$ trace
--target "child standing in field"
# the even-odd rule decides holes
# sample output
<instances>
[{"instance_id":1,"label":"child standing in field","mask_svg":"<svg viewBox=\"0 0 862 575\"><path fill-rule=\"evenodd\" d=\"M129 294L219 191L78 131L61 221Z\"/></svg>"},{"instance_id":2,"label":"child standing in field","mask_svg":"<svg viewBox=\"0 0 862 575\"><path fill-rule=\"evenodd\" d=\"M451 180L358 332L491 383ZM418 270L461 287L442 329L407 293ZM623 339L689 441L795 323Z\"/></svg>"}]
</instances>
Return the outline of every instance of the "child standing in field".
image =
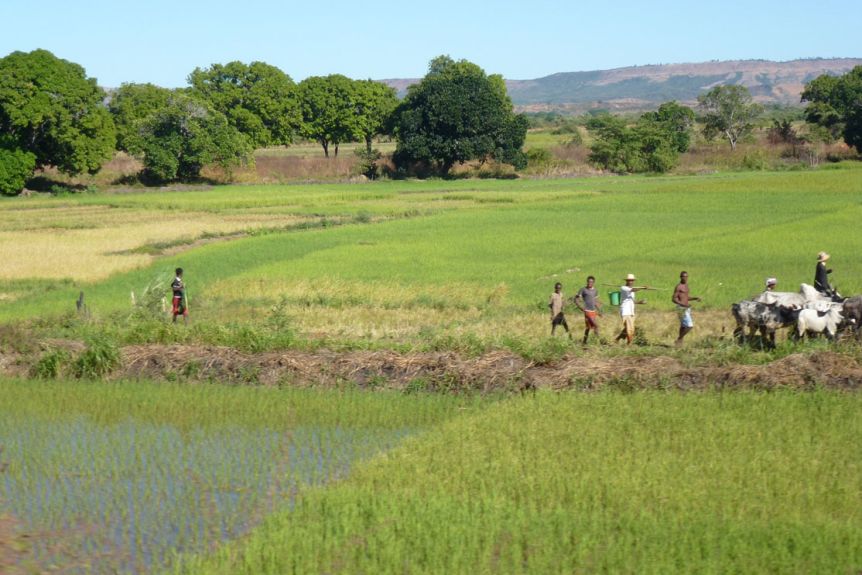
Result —
<instances>
[{"instance_id":1,"label":"child standing in field","mask_svg":"<svg viewBox=\"0 0 862 575\"><path fill-rule=\"evenodd\" d=\"M564 298L562 292L562 284L557 282L554 287L554 292L551 294L548 305L550 309L551 317L551 335L553 336L557 326L561 325L571 340L571 335L563 312L564 302Z\"/></svg>"},{"instance_id":2,"label":"child standing in field","mask_svg":"<svg viewBox=\"0 0 862 575\"><path fill-rule=\"evenodd\" d=\"M178 315L182 315L185 323L187 324L189 316L184 283L182 278L183 276L183 268L176 268L175 272L176 276L172 282L171 287L173 292L172 305L172 312L173 322L176 323Z\"/></svg>"}]
</instances>

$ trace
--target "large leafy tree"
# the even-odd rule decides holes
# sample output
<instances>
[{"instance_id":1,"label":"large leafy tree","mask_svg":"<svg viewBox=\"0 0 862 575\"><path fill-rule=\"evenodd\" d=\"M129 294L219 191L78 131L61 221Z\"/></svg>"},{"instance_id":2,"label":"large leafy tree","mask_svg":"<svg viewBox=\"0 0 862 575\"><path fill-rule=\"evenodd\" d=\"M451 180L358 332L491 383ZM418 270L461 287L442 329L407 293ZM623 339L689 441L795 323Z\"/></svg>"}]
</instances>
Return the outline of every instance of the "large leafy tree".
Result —
<instances>
[{"instance_id":1,"label":"large leafy tree","mask_svg":"<svg viewBox=\"0 0 862 575\"><path fill-rule=\"evenodd\" d=\"M752 132L755 126L755 122L763 111L763 107L754 101L747 87L740 85L719 85L698 97L699 106L703 112L704 135L708 139L713 139L719 135L723 135L729 142L731 149L735 150L738 141Z\"/></svg>"},{"instance_id":2,"label":"large leafy tree","mask_svg":"<svg viewBox=\"0 0 862 575\"><path fill-rule=\"evenodd\" d=\"M587 128L592 133L594 141L591 146L590 162L603 169L619 173L646 172L662 173L670 170L676 165L680 152L686 150L689 144L688 133L693 117L693 111L674 102L669 102L662 105L657 112L649 112L642 115L633 125L629 125L624 119L606 114L595 116L588 121Z\"/></svg>"},{"instance_id":3,"label":"large leafy tree","mask_svg":"<svg viewBox=\"0 0 862 575\"><path fill-rule=\"evenodd\" d=\"M334 146L335 157L340 143L356 141L364 135L360 116L357 112L359 96L355 81L339 74L322 77L317 76L306 78L297 86L302 113L302 135L321 144L325 156L329 157L329 147Z\"/></svg>"},{"instance_id":4,"label":"large leafy tree","mask_svg":"<svg viewBox=\"0 0 862 575\"><path fill-rule=\"evenodd\" d=\"M838 77L823 75L813 80L807 84L801 96L802 100L808 102L805 112L807 121L822 126L830 131L833 137L842 136L847 144L862 151L862 66L857 66L845 75Z\"/></svg>"},{"instance_id":5,"label":"large leafy tree","mask_svg":"<svg viewBox=\"0 0 862 575\"><path fill-rule=\"evenodd\" d=\"M673 101L662 103L656 112L644 114L641 120L650 120L656 123L661 131L670 137L674 148L680 153L685 153L690 148L691 134L695 121L695 112L690 108Z\"/></svg>"},{"instance_id":6,"label":"large leafy tree","mask_svg":"<svg viewBox=\"0 0 862 575\"><path fill-rule=\"evenodd\" d=\"M502 77L498 75L487 75L479 66L465 60L455 61L447 56L440 56L431 61L427 75L417 84L411 86L405 99L400 103L393 116L393 128L398 142L394 159L397 165L406 166L416 162L436 165L445 176L455 164L477 159L493 158L522 168L525 164L525 157L521 149L526 134L527 122L524 116L515 114Z\"/></svg>"},{"instance_id":7,"label":"large leafy tree","mask_svg":"<svg viewBox=\"0 0 862 575\"><path fill-rule=\"evenodd\" d=\"M140 84L124 83L112 94L108 107L113 117L117 132L117 149L123 151L130 152L130 146L134 146L141 124L151 116L163 110L167 107L172 95L170 90L150 84Z\"/></svg>"},{"instance_id":8,"label":"large leafy tree","mask_svg":"<svg viewBox=\"0 0 862 575\"><path fill-rule=\"evenodd\" d=\"M36 50L28 53L13 52L0 60L0 131L7 149L16 149L33 155L36 166L54 166L67 174L94 173L112 156L115 145L115 128L109 112L103 103L105 92L98 87L94 78L88 78L82 66L58 58L47 50Z\"/></svg>"},{"instance_id":9,"label":"large leafy tree","mask_svg":"<svg viewBox=\"0 0 862 575\"><path fill-rule=\"evenodd\" d=\"M158 181L187 180L198 178L204 165L215 164L230 172L233 168L251 160L252 147L247 137L231 126L223 114L215 110L206 102L181 93L172 93L165 106L151 114L139 123L136 133L129 141L129 148L132 153L143 156L146 177Z\"/></svg>"},{"instance_id":10,"label":"large leafy tree","mask_svg":"<svg viewBox=\"0 0 862 575\"><path fill-rule=\"evenodd\" d=\"M366 150L369 155L372 151L372 139L377 135L386 133L389 119L398 104L396 93L393 88L381 82L370 80L354 81L356 111L359 131L366 144Z\"/></svg>"},{"instance_id":11,"label":"large leafy tree","mask_svg":"<svg viewBox=\"0 0 862 575\"><path fill-rule=\"evenodd\" d=\"M271 145L290 144L301 123L301 114L294 81L279 68L262 62L243 63L235 60L227 64L214 64L206 69L196 68L188 77L192 92L211 103L214 108L226 116L232 126L249 137L255 147L265 147Z\"/></svg>"}]
</instances>

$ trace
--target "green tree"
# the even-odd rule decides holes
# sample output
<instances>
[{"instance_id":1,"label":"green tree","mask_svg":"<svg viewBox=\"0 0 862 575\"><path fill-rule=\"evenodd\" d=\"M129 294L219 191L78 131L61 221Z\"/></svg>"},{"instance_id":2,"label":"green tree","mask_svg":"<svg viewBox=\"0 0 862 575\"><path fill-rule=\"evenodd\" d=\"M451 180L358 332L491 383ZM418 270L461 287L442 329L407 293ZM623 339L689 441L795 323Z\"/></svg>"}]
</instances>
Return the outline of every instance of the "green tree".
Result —
<instances>
[{"instance_id":1,"label":"green tree","mask_svg":"<svg viewBox=\"0 0 862 575\"><path fill-rule=\"evenodd\" d=\"M27 179L31 177L35 168L36 162L35 155L12 146L8 147L4 147L4 141L0 138L0 194L5 195L15 195L22 190L25 186Z\"/></svg>"},{"instance_id":2,"label":"green tree","mask_svg":"<svg viewBox=\"0 0 862 575\"><path fill-rule=\"evenodd\" d=\"M763 107L753 101L752 97L747 87L740 85L719 85L698 97L699 106L703 111L704 134L707 139L713 139L720 134L727 138L734 151L738 141L752 132L755 126L754 122L763 113Z\"/></svg>"},{"instance_id":3,"label":"green tree","mask_svg":"<svg viewBox=\"0 0 862 575\"><path fill-rule=\"evenodd\" d=\"M145 177L158 181L188 180L198 178L204 165L217 164L229 173L235 167L251 161L252 147L247 137L231 126L224 115L210 107L209 103L181 93L172 93L166 106L149 116L139 124L139 129L130 142L130 152L143 156Z\"/></svg>"},{"instance_id":4,"label":"green tree","mask_svg":"<svg viewBox=\"0 0 862 575\"><path fill-rule=\"evenodd\" d=\"M587 129L593 135L594 141L590 148L589 162L601 168L617 173L622 173L642 171L643 164L640 153L640 145L636 132L629 127L624 119L608 114L603 114L589 119L587 123Z\"/></svg>"},{"instance_id":5,"label":"green tree","mask_svg":"<svg viewBox=\"0 0 862 575\"><path fill-rule=\"evenodd\" d=\"M525 116L515 114L502 77L498 75L488 75L476 64L463 60L457 62L446 56L440 56L430 62L428 74L418 83L410 87L407 95L393 114L393 128L398 142L394 159L399 168L418 162L437 166L444 176L456 164L475 159L493 158L499 161L511 163L520 168L526 165L526 157L521 150L525 136L528 122Z\"/></svg>"},{"instance_id":6,"label":"green tree","mask_svg":"<svg viewBox=\"0 0 862 575\"><path fill-rule=\"evenodd\" d=\"M836 138L840 135L849 146L854 146L857 150L862 151L862 66L857 66L845 75L838 77L823 75L813 80L807 84L801 96L802 100L808 102L805 112L807 122L827 128L831 135Z\"/></svg>"},{"instance_id":7,"label":"green tree","mask_svg":"<svg viewBox=\"0 0 862 575\"><path fill-rule=\"evenodd\" d=\"M593 117L588 120L587 127L594 137L589 158L590 162L603 169L619 173L653 172L662 173L671 170L678 162L680 142L677 122L665 120L663 116L653 112L643 114L631 127L624 119L607 114Z\"/></svg>"},{"instance_id":8,"label":"green tree","mask_svg":"<svg viewBox=\"0 0 862 575\"><path fill-rule=\"evenodd\" d=\"M54 166L66 174L95 173L111 157L115 146L115 129L110 115L103 103L105 92L98 87L94 78L88 78L82 66L58 58L47 50L36 50L28 53L13 52L0 60L0 131L8 142L7 149L18 149L33 154L36 166Z\"/></svg>"},{"instance_id":9,"label":"green tree","mask_svg":"<svg viewBox=\"0 0 862 575\"><path fill-rule=\"evenodd\" d=\"M123 151L130 152L129 147L133 145L142 122L154 114L163 110L167 107L172 95L170 90L150 84L143 84L123 83L111 96L108 107L113 117L117 132L117 149Z\"/></svg>"},{"instance_id":10,"label":"green tree","mask_svg":"<svg viewBox=\"0 0 862 575\"><path fill-rule=\"evenodd\" d=\"M208 69L196 68L188 77L192 92L211 103L214 109L225 115L232 126L249 137L255 147L290 144L301 123L301 113L294 83L290 76L274 66L261 62L253 62L247 65L237 60L224 65L214 64Z\"/></svg>"},{"instance_id":11,"label":"green tree","mask_svg":"<svg viewBox=\"0 0 862 575\"><path fill-rule=\"evenodd\" d=\"M338 156L338 147L340 143L356 141L362 136L360 119L357 113L358 92L354 81L340 74L336 74L323 77L318 76L306 78L298 85L298 91L303 123L301 132L305 137L321 144L325 156L329 157L329 147L334 145L334 155Z\"/></svg>"},{"instance_id":12,"label":"green tree","mask_svg":"<svg viewBox=\"0 0 862 575\"><path fill-rule=\"evenodd\" d=\"M399 103L394 89L387 85L370 79L362 81L355 81L354 85L356 96L356 111L359 131L366 144L366 154L372 154L372 140L374 136L386 133L390 117Z\"/></svg>"},{"instance_id":13,"label":"green tree","mask_svg":"<svg viewBox=\"0 0 862 575\"><path fill-rule=\"evenodd\" d=\"M695 113L691 108L679 104L675 101L662 103L656 112L645 114L643 118L651 120L659 125L660 129L666 133L672 141L673 147L680 153L686 153L690 146L691 134L695 121Z\"/></svg>"}]
</instances>

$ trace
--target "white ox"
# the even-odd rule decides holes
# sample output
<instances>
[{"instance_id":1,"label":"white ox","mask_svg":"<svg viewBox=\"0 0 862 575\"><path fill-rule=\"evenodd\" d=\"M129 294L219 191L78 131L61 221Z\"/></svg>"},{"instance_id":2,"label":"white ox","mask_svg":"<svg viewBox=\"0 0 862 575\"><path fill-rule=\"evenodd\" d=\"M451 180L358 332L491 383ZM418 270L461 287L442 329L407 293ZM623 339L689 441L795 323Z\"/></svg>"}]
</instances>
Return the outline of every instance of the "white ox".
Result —
<instances>
[{"instance_id":1,"label":"white ox","mask_svg":"<svg viewBox=\"0 0 862 575\"><path fill-rule=\"evenodd\" d=\"M828 311L822 312L815 309L804 309L800 311L797 321L797 333L800 338L806 335L819 334L825 333L830 340L834 340L836 336L839 326L843 320L840 306L829 306Z\"/></svg>"},{"instance_id":2,"label":"white ox","mask_svg":"<svg viewBox=\"0 0 862 575\"><path fill-rule=\"evenodd\" d=\"M791 292L777 292L765 291L753 299L753 301L771 306L777 306L796 310L808 308L818 308L832 301L831 298L822 294L808 284L801 283L799 293Z\"/></svg>"}]
</instances>

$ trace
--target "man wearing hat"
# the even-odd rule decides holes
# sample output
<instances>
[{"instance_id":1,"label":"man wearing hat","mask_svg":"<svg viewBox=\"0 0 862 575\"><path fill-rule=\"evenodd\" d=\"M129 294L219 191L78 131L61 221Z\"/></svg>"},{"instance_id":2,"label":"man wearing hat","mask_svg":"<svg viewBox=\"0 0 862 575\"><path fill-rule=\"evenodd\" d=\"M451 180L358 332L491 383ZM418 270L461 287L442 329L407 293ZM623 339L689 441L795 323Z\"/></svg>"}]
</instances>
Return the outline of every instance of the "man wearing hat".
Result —
<instances>
[{"instance_id":1,"label":"man wearing hat","mask_svg":"<svg viewBox=\"0 0 862 575\"><path fill-rule=\"evenodd\" d=\"M766 279L766 291L773 292L777 284L777 279L774 277L770 277Z\"/></svg>"},{"instance_id":2,"label":"man wearing hat","mask_svg":"<svg viewBox=\"0 0 862 575\"><path fill-rule=\"evenodd\" d=\"M625 338L628 345L632 343L635 331L635 293L640 290L649 289L648 286L634 287L635 278L634 274L629 273L625 279L625 285L620 287L620 312L623 324L620 334L616 337L615 342ZM644 303L642 300L636 303Z\"/></svg>"},{"instance_id":3,"label":"man wearing hat","mask_svg":"<svg viewBox=\"0 0 862 575\"><path fill-rule=\"evenodd\" d=\"M833 287L829 284L828 275L832 273L832 269L827 269L825 263L830 257L830 255L822 250L818 255L814 282L814 288L819 292L827 296L832 297L834 293Z\"/></svg>"}]
</instances>

